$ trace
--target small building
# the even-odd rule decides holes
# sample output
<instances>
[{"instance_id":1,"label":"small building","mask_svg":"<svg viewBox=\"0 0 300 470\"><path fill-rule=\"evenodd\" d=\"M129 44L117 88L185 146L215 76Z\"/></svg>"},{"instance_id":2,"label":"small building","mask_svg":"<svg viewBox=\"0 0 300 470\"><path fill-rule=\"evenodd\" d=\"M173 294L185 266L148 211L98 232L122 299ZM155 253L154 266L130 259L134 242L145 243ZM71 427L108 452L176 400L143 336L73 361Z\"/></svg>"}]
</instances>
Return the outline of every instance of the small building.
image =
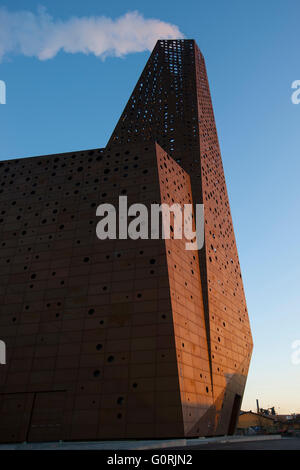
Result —
<instances>
[{"instance_id":1,"label":"small building","mask_svg":"<svg viewBox=\"0 0 300 470\"><path fill-rule=\"evenodd\" d=\"M279 432L280 428L280 423L277 421L276 416L268 416L250 411L241 411L238 421L237 432L241 434L258 433L274 433Z\"/></svg>"},{"instance_id":2,"label":"small building","mask_svg":"<svg viewBox=\"0 0 300 470\"><path fill-rule=\"evenodd\" d=\"M280 424L280 428L282 432L288 434L292 433L292 434L296 433L298 436L300 433L300 414L292 414L290 415L276 415L276 418Z\"/></svg>"}]
</instances>

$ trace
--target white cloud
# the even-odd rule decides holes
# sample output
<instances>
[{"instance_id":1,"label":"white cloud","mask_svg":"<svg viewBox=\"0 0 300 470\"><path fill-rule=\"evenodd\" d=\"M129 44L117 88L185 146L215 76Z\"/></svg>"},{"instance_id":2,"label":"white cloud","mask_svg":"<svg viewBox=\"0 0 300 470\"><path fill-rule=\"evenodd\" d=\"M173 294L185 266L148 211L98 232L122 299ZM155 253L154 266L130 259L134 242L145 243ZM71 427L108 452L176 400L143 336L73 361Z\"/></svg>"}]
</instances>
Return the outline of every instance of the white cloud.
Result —
<instances>
[{"instance_id":1,"label":"white cloud","mask_svg":"<svg viewBox=\"0 0 300 470\"><path fill-rule=\"evenodd\" d=\"M41 60L53 58L58 52L62 50L68 53L78 53L93 54L98 57L104 58L108 56L115 56L120 57L130 53L151 50L158 39L176 39L184 37L177 26L155 19L147 19L137 12L129 12L115 19L102 16L80 17L72 17L66 20L54 19L42 6L36 14L29 11L12 12L0 7L0 62L5 55L14 54L22 54L29 57L36 57Z\"/></svg>"}]
</instances>

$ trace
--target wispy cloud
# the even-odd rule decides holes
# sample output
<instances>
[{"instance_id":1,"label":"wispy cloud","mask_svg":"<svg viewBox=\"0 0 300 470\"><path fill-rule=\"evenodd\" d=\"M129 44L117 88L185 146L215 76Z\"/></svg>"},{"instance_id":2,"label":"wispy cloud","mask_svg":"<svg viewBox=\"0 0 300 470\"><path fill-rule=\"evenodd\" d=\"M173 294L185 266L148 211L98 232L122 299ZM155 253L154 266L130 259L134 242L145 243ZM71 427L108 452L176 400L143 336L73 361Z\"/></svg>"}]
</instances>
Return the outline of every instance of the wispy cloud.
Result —
<instances>
[{"instance_id":1,"label":"wispy cloud","mask_svg":"<svg viewBox=\"0 0 300 470\"><path fill-rule=\"evenodd\" d=\"M28 11L20 11L12 12L0 7L0 62L5 55L20 54L30 57L36 57L41 60L52 59L61 49L67 53L78 53L93 54L98 57L104 58L108 56L115 56L120 57L130 53L151 50L158 39L162 38L166 39L183 38L182 34L177 26L157 19L145 19L138 11L129 12L115 19L102 16L78 17L71 17L66 20L56 19L49 15L43 6L35 13Z\"/></svg>"}]
</instances>

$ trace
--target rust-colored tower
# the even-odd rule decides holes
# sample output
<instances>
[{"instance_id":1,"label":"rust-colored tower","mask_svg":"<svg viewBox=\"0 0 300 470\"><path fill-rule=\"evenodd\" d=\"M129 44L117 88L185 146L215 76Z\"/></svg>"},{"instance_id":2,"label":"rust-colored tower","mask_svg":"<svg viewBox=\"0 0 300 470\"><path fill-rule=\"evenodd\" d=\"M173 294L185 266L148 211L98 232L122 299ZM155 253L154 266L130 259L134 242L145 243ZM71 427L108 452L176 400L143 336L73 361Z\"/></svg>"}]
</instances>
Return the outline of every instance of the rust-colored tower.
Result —
<instances>
[{"instance_id":1,"label":"rust-colored tower","mask_svg":"<svg viewBox=\"0 0 300 470\"><path fill-rule=\"evenodd\" d=\"M1 164L1 195L3 208L1 218L1 293L0 338L7 344L7 365L0 365L0 438L1 442L120 438L148 438L219 435L234 432L244 390L252 348L252 341L223 169L203 56L193 40L162 40L157 43L145 68L105 149L6 161ZM129 204L139 202L149 205L154 202L204 203L205 216L205 245L199 252L184 250L184 240L98 240L95 233L97 206L103 202L118 203L118 196L127 194Z\"/></svg>"}]
</instances>

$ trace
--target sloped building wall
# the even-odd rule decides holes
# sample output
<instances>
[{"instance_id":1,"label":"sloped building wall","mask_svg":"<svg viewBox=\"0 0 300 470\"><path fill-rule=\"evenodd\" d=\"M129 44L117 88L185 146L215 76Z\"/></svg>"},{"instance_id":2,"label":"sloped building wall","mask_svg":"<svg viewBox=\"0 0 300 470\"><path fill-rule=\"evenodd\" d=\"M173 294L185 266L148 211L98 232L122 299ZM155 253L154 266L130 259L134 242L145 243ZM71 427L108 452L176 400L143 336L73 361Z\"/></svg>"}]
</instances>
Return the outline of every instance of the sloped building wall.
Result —
<instances>
[{"instance_id":1,"label":"sloped building wall","mask_svg":"<svg viewBox=\"0 0 300 470\"><path fill-rule=\"evenodd\" d=\"M192 40L158 41L105 149L100 149L2 162L0 166L2 212L0 221L1 309L1 337L7 344L7 364L0 367L0 441L168 437L224 434L234 431L246 380L252 348L252 340L226 186L203 55ZM119 195L128 195L128 205L142 201L149 208L152 203L169 202L204 204L205 226L205 245L199 252L185 250L184 240L99 240L96 236L96 206L106 202L118 206Z\"/></svg>"}]
</instances>

